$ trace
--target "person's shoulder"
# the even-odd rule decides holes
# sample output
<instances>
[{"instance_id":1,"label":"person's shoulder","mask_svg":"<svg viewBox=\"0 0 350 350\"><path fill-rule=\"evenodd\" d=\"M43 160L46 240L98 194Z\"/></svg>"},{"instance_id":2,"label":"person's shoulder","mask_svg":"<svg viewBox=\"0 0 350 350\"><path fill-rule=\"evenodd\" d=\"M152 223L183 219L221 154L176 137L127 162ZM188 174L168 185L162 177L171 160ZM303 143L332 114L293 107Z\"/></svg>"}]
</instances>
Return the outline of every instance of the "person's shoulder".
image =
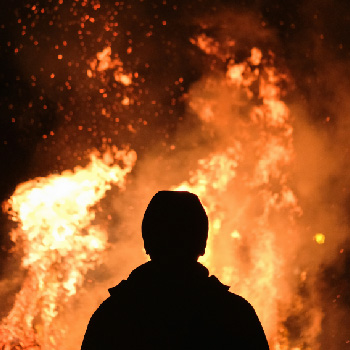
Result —
<instances>
[{"instance_id":1,"label":"person's shoulder","mask_svg":"<svg viewBox=\"0 0 350 350\"><path fill-rule=\"evenodd\" d=\"M114 300L110 296L102 302L97 308L93 314L91 319L96 321L109 315L110 311L111 313L112 305L114 304Z\"/></svg>"},{"instance_id":2,"label":"person's shoulder","mask_svg":"<svg viewBox=\"0 0 350 350\"><path fill-rule=\"evenodd\" d=\"M94 317L99 317L97 316L111 312L112 312L113 309L119 301L123 294L125 294L126 281L123 279L120 283L113 287L108 289L110 295L101 303L95 311L94 313Z\"/></svg>"},{"instance_id":3,"label":"person's shoulder","mask_svg":"<svg viewBox=\"0 0 350 350\"><path fill-rule=\"evenodd\" d=\"M223 302L233 304L237 307L243 309L247 309L254 310L253 306L243 297L230 291L230 287L222 283L216 276L213 275L208 278L210 286L211 284L211 289L217 294L219 294L222 299Z\"/></svg>"},{"instance_id":4,"label":"person's shoulder","mask_svg":"<svg viewBox=\"0 0 350 350\"><path fill-rule=\"evenodd\" d=\"M125 290L127 286L127 282L126 280L122 280L120 283L115 286L108 289L108 291L110 295L111 296L107 299L105 300L109 300L114 299L115 295L116 296L121 294L126 291Z\"/></svg>"}]
</instances>

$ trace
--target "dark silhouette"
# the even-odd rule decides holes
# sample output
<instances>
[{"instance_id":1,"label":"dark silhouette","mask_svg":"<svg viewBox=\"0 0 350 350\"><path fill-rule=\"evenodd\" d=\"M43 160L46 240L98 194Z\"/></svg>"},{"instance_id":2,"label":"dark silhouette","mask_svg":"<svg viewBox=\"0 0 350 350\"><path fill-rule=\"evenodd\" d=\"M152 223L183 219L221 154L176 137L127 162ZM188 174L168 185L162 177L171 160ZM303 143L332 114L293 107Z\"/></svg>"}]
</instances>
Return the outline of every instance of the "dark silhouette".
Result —
<instances>
[{"instance_id":1,"label":"dark silhouette","mask_svg":"<svg viewBox=\"0 0 350 350\"><path fill-rule=\"evenodd\" d=\"M188 192L160 191L153 197L146 210L142 224L142 234L146 251L152 260L135 269L128 278L109 290L111 296L101 304L91 318L82 345L82 350L113 349L234 349L265 350L269 349L263 329L253 308L245 299L228 291L229 287L224 285L214 276L209 276L208 270L196 260L204 254L208 233L208 218L197 196Z\"/></svg>"}]
</instances>

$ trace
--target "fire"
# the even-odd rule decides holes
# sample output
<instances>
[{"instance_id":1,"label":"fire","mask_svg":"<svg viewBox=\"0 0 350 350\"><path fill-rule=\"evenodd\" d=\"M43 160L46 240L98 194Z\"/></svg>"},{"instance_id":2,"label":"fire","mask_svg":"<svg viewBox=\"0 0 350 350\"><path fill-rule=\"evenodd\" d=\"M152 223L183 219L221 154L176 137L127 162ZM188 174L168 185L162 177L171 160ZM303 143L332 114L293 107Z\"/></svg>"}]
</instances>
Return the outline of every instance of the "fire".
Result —
<instances>
[{"instance_id":1,"label":"fire","mask_svg":"<svg viewBox=\"0 0 350 350\"><path fill-rule=\"evenodd\" d=\"M85 273L101 261L101 253L105 250L107 243L107 235L105 229L94 222L95 216L94 206L102 199L113 184L121 189L125 188L125 177L131 171L136 159L136 152L112 148L100 156L98 152L91 154L90 161L85 168L77 167L72 171L68 170L60 174L54 174L44 178L36 178L19 185L9 200L4 204L4 208L18 225L11 233L11 238L23 252L22 266L27 272L21 291L17 294L13 309L0 325L0 348L9 349L19 346L23 348L60 349L59 341L65 330L58 331L53 324L59 308L63 304L72 296L83 283Z\"/></svg>"},{"instance_id":2,"label":"fire","mask_svg":"<svg viewBox=\"0 0 350 350\"><path fill-rule=\"evenodd\" d=\"M188 190L198 194L211 220L208 245L201 262L235 293L242 295L255 307L273 350L319 349L323 338L332 343L334 326L322 329L323 313L328 302L318 296L319 278L316 274L331 246L340 242L340 230L335 220L339 213L333 213L324 222L316 203L310 204L312 213L298 220L302 213L300 199L313 195L325 176L331 175L339 162L333 158L329 166L311 157L319 151L309 150L314 140L299 134L304 125L303 109L285 87L292 85L290 73L284 69L292 59L283 60L283 53L292 50L279 50L272 23L267 25L262 14L258 19L225 5L224 12L216 1L204 17L196 7L166 2L160 4L88 1L65 2L61 0L56 4L29 5L12 11L18 17L5 32L20 33L23 37L9 40L5 51L19 69L10 69L14 81L8 84L10 97L8 111L12 130L38 127L37 132L47 129L42 112L50 112L50 129L42 135L36 152L58 155L58 167L64 165L63 158L79 156L79 152L95 144L130 144L143 157L139 163L137 175L130 181L127 205L120 218L130 237L140 233L140 221L127 219L142 214L142 200L160 189ZM89 290L83 283L88 270L93 270L106 256L106 247L111 246L118 257L119 245L107 241L107 228L98 224L97 205L112 185L124 190L126 176L132 169L137 155L132 151L122 151L112 148L103 154L94 153L86 167L31 180L19 185L3 209L16 226L10 236L22 258L22 267L26 274L11 311L0 323L0 349L77 349L81 341L78 327L88 322L80 312L75 332L67 332L58 324L69 308L69 301ZM105 290L118 280L126 277L142 248L131 239L130 249L121 251L124 270L113 271L114 281L105 281L101 289ZM293 161L300 146L305 147L307 156L297 154L300 164L311 162L318 173L307 174L308 179L300 185L299 163ZM304 66L300 78L311 87L313 81ZM325 122L337 121L337 109L324 115ZM321 49L318 44L305 52L307 60ZM16 135L0 141L9 148ZM298 139L294 140L294 125L299 125ZM324 324L337 323L327 314ZM321 153L330 155L319 139ZM56 128L52 114L63 124ZM103 300L95 293L93 299L96 304ZM308 191L310 181L315 181L315 189ZM272 49L282 54L278 61ZM325 255L312 256L315 249ZM346 250L343 245L339 252L345 256ZM320 74L315 71L311 75L318 79ZM318 219L316 232L312 221ZM326 237L322 230L333 234ZM319 71L323 65L313 65ZM83 308L89 311L84 299Z\"/></svg>"},{"instance_id":3,"label":"fire","mask_svg":"<svg viewBox=\"0 0 350 350\"><path fill-rule=\"evenodd\" d=\"M251 302L259 315L270 342L275 349L288 349L288 339L281 330L283 317L278 311L290 303L290 291L284 270L289 251L283 246L295 233L295 219L301 212L297 199L291 187L287 168L292 164L294 156L293 141L293 129L289 109L281 98L280 82L287 78L277 70L258 48L252 48L250 57L240 62L230 59L225 73L219 77L207 75L202 83L195 86L189 92L188 105L208 129L220 136L220 145L206 157L198 160L198 168L189 174L189 179L171 188L177 190L187 190L197 194L201 199L210 219L209 237L206 253L201 260L222 282L232 287L232 291L245 297ZM7 211L20 226L11 233L12 241L23 244L22 266L28 270L28 275L9 315L1 324L0 334L7 334L3 344L39 344L42 349L56 348L64 334L59 334L53 323L58 313L57 304L66 302L82 284L85 273L101 261L101 255L107 244L106 231L94 224L95 213L93 207L113 184L123 188L126 174L130 172L135 160L135 153L114 150L114 156L107 152L102 159L93 154L88 166L45 178L32 180L19 186L7 204ZM111 48L105 48L90 64L90 75L96 77L105 70L119 68L114 71L114 78L127 86L133 82L120 75L121 62L111 60ZM191 42L210 54L219 54L217 42L200 38ZM286 228L283 240L278 240L279 230ZM318 327L316 323L312 336L318 335ZM114 164L115 160L123 162L124 167ZM19 327L23 318L23 326Z\"/></svg>"},{"instance_id":4,"label":"fire","mask_svg":"<svg viewBox=\"0 0 350 350\"><path fill-rule=\"evenodd\" d=\"M214 236L220 233L222 217L221 216L222 214L218 211L216 198L220 193L225 191L229 182L235 177L235 169L238 165L234 151L232 148L228 149L226 154L213 154L209 159L203 159L198 162L200 167L197 171L193 173L190 180L179 185L171 190L184 191L189 191L196 194L202 201L208 216L210 224L208 242L205 256L201 258L201 262L205 263L210 261L211 253L212 249L211 244Z\"/></svg>"},{"instance_id":5,"label":"fire","mask_svg":"<svg viewBox=\"0 0 350 350\"><path fill-rule=\"evenodd\" d=\"M222 282L230 285L233 292L245 296L252 304L259 315L270 342L275 349L289 349L286 341L280 333L279 324L282 316L278 311L280 307L288 303L288 276L283 274L286 257L281 254L281 245L276 238L281 228L271 222L271 217L283 215L284 224L289 226L285 239L289 240L288 235L292 235L295 228L294 220L301 212L295 195L290 187L288 175L285 170L293 162L293 130L288 107L281 99L279 82L285 77L265 61L260 50L254 47L248 60L238 63L231 61L227 69L225 80L219 80L215 77L207 77L203 83L204 91L192 91L190 106L209 127L224 135L226 148L219 152L214 152L198 162L198 170L192 173L189 180L175 187L176 190L186 190L196 193L201 199L209 216L210 226L208 243L206 253L201 260ZM242 105L250 109L249 118L243 122L229 110L222 110L220 100L221 96L231 96L231 106ZM257 96L262 103L258 104L252 102ZM258 84L258 92L252 89ZM226 129L230 130L230 135L226 135ZM202 95L213 97L203 99ZM272 180L276 185L271 186Z\"/></svg>"}]
</instances>

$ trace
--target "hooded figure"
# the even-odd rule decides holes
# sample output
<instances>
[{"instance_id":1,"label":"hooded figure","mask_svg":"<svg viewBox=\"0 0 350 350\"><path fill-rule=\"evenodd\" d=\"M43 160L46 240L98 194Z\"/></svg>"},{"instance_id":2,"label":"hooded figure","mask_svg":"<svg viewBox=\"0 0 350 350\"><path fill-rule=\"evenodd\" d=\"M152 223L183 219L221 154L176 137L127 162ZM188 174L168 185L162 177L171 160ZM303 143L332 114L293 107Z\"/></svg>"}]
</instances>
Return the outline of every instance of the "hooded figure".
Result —
<instances>
[{"instance_id":1,"label":"hooded figure","mask_svg":"<svg viewBox=\"0 0 350 350\"><path fill-rule=\"evenodd\" d=\"M91 318L80 350L144 349L211 349L268 350L269 348L262 326L252 306L243 298L228 291L229 287L224 285L214 276L209 276L208 270L196 260L204 254L208 235L208 218L198 196L188 192L160 191L153 197L146 210L142 224L142 234L145 250L152 260L135 269L128 278L109 290L111 296L103 302Z\"/></svg>"}]
</instances>

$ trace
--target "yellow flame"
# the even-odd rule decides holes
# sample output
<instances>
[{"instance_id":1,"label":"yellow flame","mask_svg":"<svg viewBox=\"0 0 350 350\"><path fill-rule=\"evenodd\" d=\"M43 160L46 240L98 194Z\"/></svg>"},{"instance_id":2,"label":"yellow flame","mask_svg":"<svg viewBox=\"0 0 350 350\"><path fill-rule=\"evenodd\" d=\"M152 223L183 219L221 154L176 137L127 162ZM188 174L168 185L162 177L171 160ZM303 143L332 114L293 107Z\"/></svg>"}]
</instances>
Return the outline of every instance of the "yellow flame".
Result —
<instances>
[{"instance_id":1,"label":"yellow flame","mask_svg":"<svg viewBox=\"0 0 350 350\"><path fill-rule=\"evenodd\" d=\"M71 296L75 294L77 289L83 282L85 273L101 261L101 254L107 245L107 235L105 229L94 223L95 215L94 205L100 201L113 183L120 188L124 188L126 175L131 171L136 159L136 153L132 151L119 150L115 147L101 155L97 152L91 155L90 163L84 168L78 166L72 171L68 170L60 174L54 174L44 178L36 178L19 185L5 206L13 221L18 222L18 227L11 232L11 237L23 250L22 266L27 270L27 276L20 291L17 295L13 309L0 325L0 346L19 343L24 347L39 343L42 349L56 349L57 336L51 324L58 313L58 303L64 303Z\"/></svg>"}]
</instances>

